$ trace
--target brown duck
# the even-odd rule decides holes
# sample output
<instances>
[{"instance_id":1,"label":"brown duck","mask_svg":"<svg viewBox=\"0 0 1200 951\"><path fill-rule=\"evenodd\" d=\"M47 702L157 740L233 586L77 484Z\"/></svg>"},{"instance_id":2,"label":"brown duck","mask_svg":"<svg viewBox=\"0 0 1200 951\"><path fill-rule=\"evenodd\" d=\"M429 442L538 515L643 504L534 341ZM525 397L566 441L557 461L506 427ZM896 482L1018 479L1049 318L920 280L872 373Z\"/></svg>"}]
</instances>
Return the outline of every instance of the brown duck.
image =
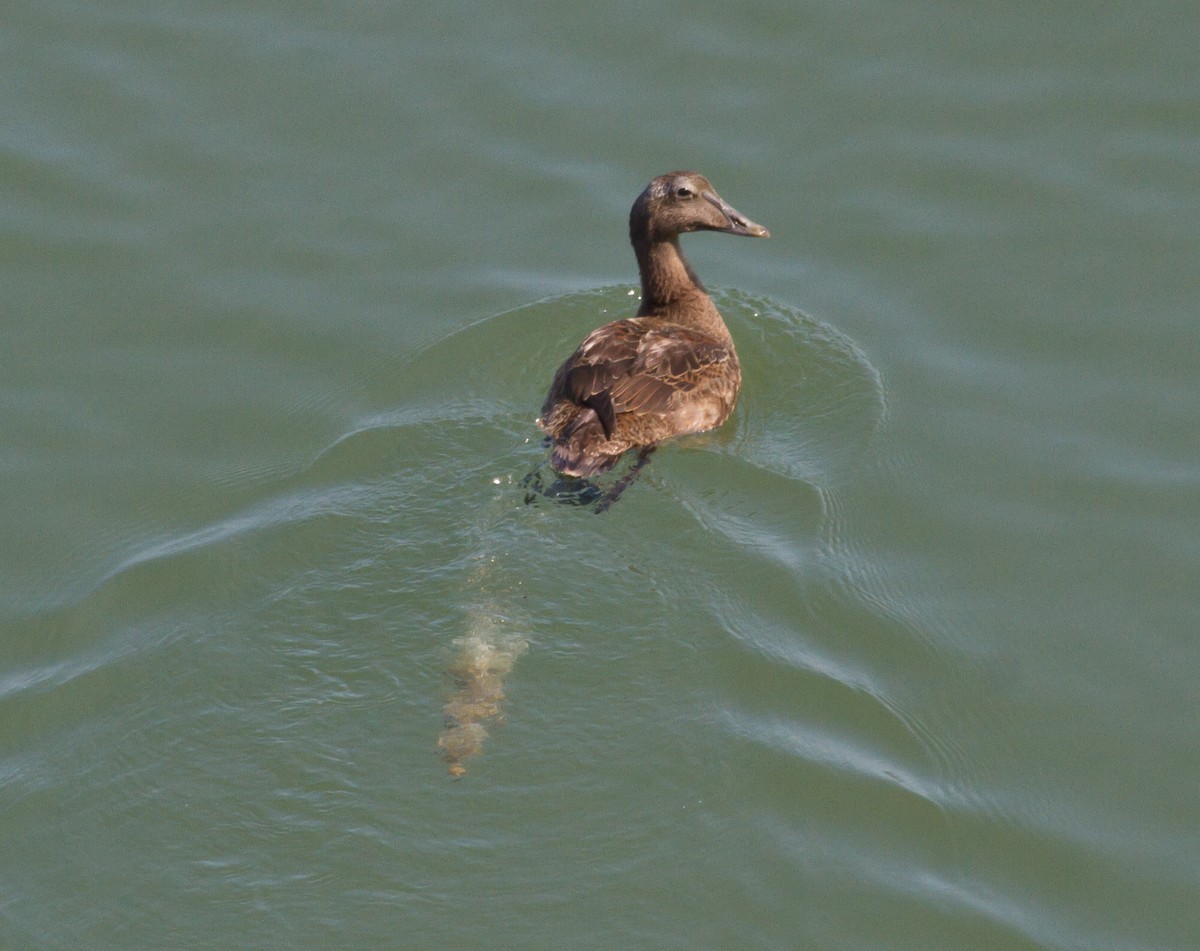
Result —
<instances>
[{"instance_id":1,"label":"brown duck","mask_svg":"<svg viewBox=\"0 0 1200 951\"><path fill-rule=\"evenodd\" d=\"M610 322L591 333L556 372L537 422L553 442L551 465L566 476L586 476L610 469L627 450L640 449L642 461L659 441L678 435L700 432L720 426L734 410L742 375L731 335L718 310L681 252L678 235L702 229L743 236L768 237L767 229L749 220L724 201L701 174L679 170L652 180L633 205L630 214L630 238L639 264L642 292L641 305L635 317Z\"/></svg>"}]
</instances>

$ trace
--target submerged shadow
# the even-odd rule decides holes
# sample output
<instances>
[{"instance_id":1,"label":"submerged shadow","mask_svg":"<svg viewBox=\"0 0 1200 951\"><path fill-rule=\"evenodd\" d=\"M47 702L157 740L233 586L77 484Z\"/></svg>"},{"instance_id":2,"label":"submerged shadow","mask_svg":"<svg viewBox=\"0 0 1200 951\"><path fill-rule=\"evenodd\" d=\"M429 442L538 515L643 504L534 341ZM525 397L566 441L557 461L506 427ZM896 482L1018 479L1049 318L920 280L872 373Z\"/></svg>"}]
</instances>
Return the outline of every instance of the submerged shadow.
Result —
<instances>
[{"instance_id":1,"label":"submerged shadow","mask_svg":"<svg viewBox=\"0 0 1200 951\"><path fill-rule=\"evenodd\" d=\"M525 639L514 635L496 637L489 626L454 641L458 651L445 673L454 688L443 706L443 729L437 741L450 775L457 778L467 774L466 762L481 752L488 733L486 724L504 725L505 719L501 705L505 698L503 682L516 660L528 648Z\"/></svg>"}]
</instances>

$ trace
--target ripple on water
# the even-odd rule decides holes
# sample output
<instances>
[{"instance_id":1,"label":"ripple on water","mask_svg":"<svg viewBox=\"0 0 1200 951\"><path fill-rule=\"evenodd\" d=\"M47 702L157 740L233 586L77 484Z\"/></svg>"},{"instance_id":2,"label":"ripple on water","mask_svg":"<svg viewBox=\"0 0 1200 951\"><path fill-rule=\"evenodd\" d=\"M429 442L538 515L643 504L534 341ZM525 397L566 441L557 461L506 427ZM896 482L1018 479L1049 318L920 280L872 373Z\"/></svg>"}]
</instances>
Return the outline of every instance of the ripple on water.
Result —
<instances>
[{"instance_id":1,"label":"ripple on water","mask_svg":"<svg viewBox=\"0 0 1200 951\"><path fill-rule=\"evenodd\" d=\"M880 376L854 342L831 327L779 302L730 290L713 293L736 339L746 381L734 420L717 433L681 440L671 451L686 455L685 464L657 463L620 505L639 506L652 494L671 498L738 572L751 571L760 563L790 591L798 580L848 574L838 560L847 556L836 486L854 465L866 458L887 411ZM636 311L636 291L608 288L552 298L474 323L430 345L404 363L397 413L373 419L348 441L368 439L371 428L402 430L424 446L413 458L426 460L404 476L434 493L444 464L481 483L490 465L501 508L520 503L510 495L514 476L545 459L533 421L553 369L586 332L598 325ZM757 640L765 627L761 613L765 602L744 601L730 614L728 604L712 604L713 613L765 656L774 648ZM488 517L476 506L459 517L491 526L472 535L482 554L504 545L503 518ZM476 574L470 583L484 593L506 569L501 558L492 575ZM680 576L674 585L702 585L721 592L722 583ZM711 570L709 565L677 557L676 564L693 573ZM804 636L786 615L781 619L788 636ZM479 633L487 624L466 633L479 654ZM869 675L849 672L844 682L868 681ZM546 544L540 534L524 541L531 547ZM637 554L626 549L619 557L639 561ZM601 555L593 570L610 570ZM336 456L349 448L340 444L329 451ZM446 439L442 451L428 444Z\"/></svg>"},{"instance_id":2,"label":"ripple on water","mask_svg":"<svg viewBox=\"0 0 1200 951\"><path fill-rule=\"evenodd\" d=\"M109 660L129 652L147 654L172 614L187 620L177 630L224 629L268 610L286 616L273 621L301 646L323 604L352 603L368 575L381 582L376 609L382 617L397 610L386 591L423 592L409 606L405 624L441 638L452 684L448 696L429 698L435 719L443 701L458 722L474 730L468 752L478 750L480 713L499 707L504 680L539 623L567 629L593 608L546 600L534 611L523 601L530 585L544 580L542 596L554 599L553 578L565 558L595 581L621 563L666 564L655 546L674 547L669 531L631 539L619 519L585 520L557 505L534 511L524 504L519 479L546 457L534 423L548 379L560 360L590 328L636 310L636 295L627 288L608 288L549 299L471 324L399 362L394 409L363 418L291 474L274 480L245 509L178 535L149 541L64 612L72 628L127 590L137 590L128 618L116 619ZM879 376L848 337L780 303L727 290L715 294L738 342L746 379L736 418L719 433L683 442L621 501L621 508L657 507L666 518L689 520L738 573L764 564L792 588L795 580L829 575L842 551L836 499L838 480L866 453L885 413ZM654 573L665 603L686 599L692 585L723 586L702 575L722 565L679 558ZM764 607L744 601L735 634L768 657ZM208 602L214 589L232 604L217 622ZM372 608L355 605L353 622L370 623ZM487 677L464 678L461 671L478 669ZM719 619L730 605L712 605Z\"/></svg>"}]
</instances>

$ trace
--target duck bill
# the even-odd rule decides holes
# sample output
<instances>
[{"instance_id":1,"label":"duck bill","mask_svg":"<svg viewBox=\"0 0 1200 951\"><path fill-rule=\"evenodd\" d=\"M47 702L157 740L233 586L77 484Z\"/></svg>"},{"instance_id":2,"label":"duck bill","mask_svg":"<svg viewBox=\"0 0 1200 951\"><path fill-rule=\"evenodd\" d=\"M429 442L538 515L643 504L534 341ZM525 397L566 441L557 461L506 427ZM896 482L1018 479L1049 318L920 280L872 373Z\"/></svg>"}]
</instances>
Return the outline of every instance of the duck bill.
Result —
<instances>
[{"instance_id":1,"label":"duck bill","mask_svg":"<svg viewBox=\"0 0 1200 951\"><path fill-rule=\"evenodd\" d=\"M748 219L713 192L705 191L701 193L703 198L719 210L727 220L727 226L712 228L715 230L735 235L757 237L769 237L769 231L764 227Z\"/></svg>"}]
</instances>

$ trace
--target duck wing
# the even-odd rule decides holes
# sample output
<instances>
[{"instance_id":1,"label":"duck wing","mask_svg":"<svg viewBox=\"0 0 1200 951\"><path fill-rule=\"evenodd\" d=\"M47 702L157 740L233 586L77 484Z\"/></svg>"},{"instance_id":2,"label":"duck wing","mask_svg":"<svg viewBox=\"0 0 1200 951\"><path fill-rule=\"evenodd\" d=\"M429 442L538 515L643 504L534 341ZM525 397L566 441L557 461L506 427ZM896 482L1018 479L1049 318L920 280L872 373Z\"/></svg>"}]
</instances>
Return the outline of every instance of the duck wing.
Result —
<instances>
[{"instance_id":1,"label":"duck wing","mask_svg":"<svg viewBox=\"0 0 1200 951\"><path fill-rule=\"evenodd\" d=\"M565 394L576 403L593 408L607 436L611 436L618 413L661 414L668 411L676 394L695 389L722 372L731 358L731 348L709 335L682 325L648 325L643 321L634 318L615 322L599 329L586 338L568 364L563 383Z\"/></svg>"}]
</instances>

